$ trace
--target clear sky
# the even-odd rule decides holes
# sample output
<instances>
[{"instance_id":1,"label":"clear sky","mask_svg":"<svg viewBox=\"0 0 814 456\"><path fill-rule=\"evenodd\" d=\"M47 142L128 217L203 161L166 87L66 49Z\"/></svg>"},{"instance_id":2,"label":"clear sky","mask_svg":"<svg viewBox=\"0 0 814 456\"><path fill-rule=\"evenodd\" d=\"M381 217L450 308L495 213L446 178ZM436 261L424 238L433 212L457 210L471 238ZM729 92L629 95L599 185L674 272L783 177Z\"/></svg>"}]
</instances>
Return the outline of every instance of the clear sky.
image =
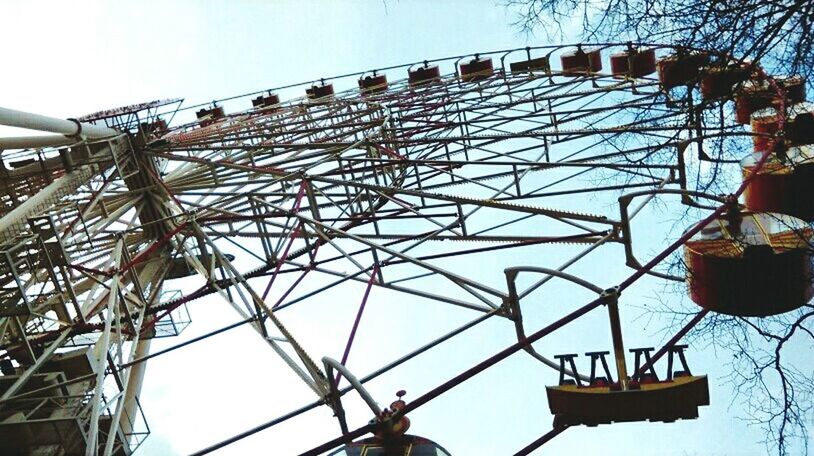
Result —
<instances>
[{"instance_id":1,"label":"clear sky","mask_svg":"<svg viewBox=\"0 0 814 456\"><path fill-rule=\"evenodd\" d=\"M61 117L72 117L107 108L161 98L184 97L190 104L326 76L424 59L546 43L543 38L522 35L512 26L513 14L491 0L311 1L238 0L226 1L28 1L0 0L0 39L4 43L0 98L1 106ZM251 330L242 328L150 361L141 401L152 431L141 454L170 455L189 453L304 405L314 399ZM504 455L517 450L551 428L544 386L556 383L556 374L519 354L413 414L413 431L442 443L455 455ZM695 371L709 373L712 405L701 410L701 419L670 424L630 424L571 429L546 446L539 454L580 454L763 455L760 432L734 417L742 412L738 403L732 403L723 360L698 346L688 354ZM370 383L381 405L388 405L397 389L408 388L407 401L512 342L512 329L508 322L494 322L421 360L422 369L404 369L405 378ZM288 455L338 435L339 428L328 409L323 408L234 444L217 455ZM157 350L237 320L226 304L213 297L190 304L193 323L179 338L158 341L152 346ZM603 347L582 347L585 334L606 331L605 315L596 315L563 332L548 354ZM630 346L658 346L665 335L645 332L659 326L634 317L642 312L632 307L623 307ZM617 262L602 260L577 270L608 286L631 272ZM646 279L631 291L624 304L652 302L662 285ZM363 424L370 418L358 399L347 399L352 428ZM668 236L672 225L662 223L645 231L653 249ZM588 301L589 294L552 294L567 307ZM325 321L310 324L304 312L297 328L317 338ZM400 314L373 310L369 320L386 324ZM452 328L470 315L446 314ZM388 341L370 340L361 335L358 344L371 346ZM370 299L384 301L393 296L376 290ZM364 361L351 367L359 376L367 372ZM604 252L619 259L620 249L611 246ZM531 321L538 325L550 318L543 314ZM641 219L656 221L658 213Z\"/></svg>"}]
</instances>

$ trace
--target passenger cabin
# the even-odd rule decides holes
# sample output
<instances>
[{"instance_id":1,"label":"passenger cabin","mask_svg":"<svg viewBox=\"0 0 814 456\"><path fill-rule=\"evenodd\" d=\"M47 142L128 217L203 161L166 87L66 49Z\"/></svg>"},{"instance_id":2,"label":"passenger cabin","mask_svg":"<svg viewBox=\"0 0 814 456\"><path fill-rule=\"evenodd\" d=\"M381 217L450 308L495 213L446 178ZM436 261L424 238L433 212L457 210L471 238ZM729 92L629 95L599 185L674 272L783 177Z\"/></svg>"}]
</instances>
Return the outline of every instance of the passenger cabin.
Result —
<instances>
[{"instance_id":1,"label":"passenger cabin","mask_svg":"<svg viewBox=\"0 0 814 456\"><path fill-rule=\"evenodd\" d=\"M562 74L566 76L579 76L598 72L602 70L601 54L600 50L590 50L586 51L579 47L576 50L562 54L560 58L562 70Z\"/></svg>"},{"instance_id":2,"label":"passenger cabin","mask_svg":"<svg viewBox=\"0 0 814 456\"><path fill-rule=\"evenodd\" d=\"M460 64L459 68L460 74L460 79L465 82L476 82L487 78L493 74L494 70L492 60L491 58L480 58L479 56L475 56L472 60Z\"/></svg>"},{"instance_id":3,"label":"passenger cabin","mask_svg":"<svg viewBox=\"0 0 814 456\"><path fill-rule=\"evenodd\" d=\"M702 73L700 87L702 98L707 101L730 97L737 86L742 83L751 79L759 79L764 74L760 68L753 68L752 62L745 62L737 64L728 63L724 65L714 65L703 70Z\"/></svg>"},{"instance_id":4,"label":"passenger cabin","mask_svg":"<svg viewBox=\"0 0 814 456\"><path fill-rule=\"evenodd\" d=\"M808 302L814 295L812 283L812 255L810 247L814 232L806 222L791 216L777 213L747 212L727 214L710 222L684 244L684 253L690 297L696 304L711 311L729 315L749 317L762 317L784 313L799 308Z\"/></svg>"},{"instance_id":5,"label":"passenger cabin","mask_svg":"<svg viewBox=\"0 0 814 456\"><path fill-rule=\"evenodd\" d=\"M272 93L267 95L260 95L252 100L252 106L255 108L262 108L275 107L280 104L280 97L276 94Z\"/></svg>"},{"instance_id":6,"label":"passenger cabin","mask_svg":"<svg viewBox=\"0 0 814 456\"><path fill-rule=\"evenodd\" d=\"M362 95L369 95L384 92L388 89L388 83L386 75L377 75L374 71L374 74L363 77L358 80L358 85Z\"/></svg>"},{"instance_id":7,"label":"passenger cabin","mask_svg":"<svg viewBox=\"0 0 814 456\"><path fill-rule=\"evenodd\" d=\"M204 127L210 125L216 122L216 121L225 117L225 113L223 107L215 106L209 109L202 109L196 112L196 116L198 120L199 126Z\"/></svg>"},{"instance_id":8,"label":"passenger cabin","mask_svg":"<svg viewBox=\"0 0 814 456\"><path fill-rule=\"evenodd\" d=\"M424 62L424 66L408 69L408 82L410 86L417 86L440 81L441 78L439 66L435 65L430 65L426 62Z\"/></svg>"},{"instance_id":9,"label":"passenger cabin","mask_svg":"<svg viewBox=\"0 0 814 456\"><path fill-rule=\"evenodd\" d=\"M780 154L771 154L764 165L752 179L744 192L744 201L747 208L757 212L776 212L792 216L808 222L814 221L814 145L792 147ZM744 178L752 174L758 162L762 156L762 152L755 152L745 157L741 162L741 166Z\"/></svg>"},{"instance_id":10,"label":"passenger cabin","mask_svg":"<svg viewBox=\"0 0 814 456\"><path fill-rule=\"evenodd\" d=\"M758 112L767 113L763 110L770 108L779 108L781 99L780 89L785 92L785 106L788 108L805 102L805 79L799 76L791 76L789 77L779 77L775 79L776 87L772 86L768 80L764 79L745 82L735 97L736 121L741 124L750 124L751 116ZM801 104L799 111L803 114L811 109L806 110ZM789 111L789 115L797 114L794 108Z\"/></svg>"},{"instance_id":11,"label":"passenger cabin","mask_svg":"<svg viewBox=\"0 0 814 456\"><path fill-rule=\"evenodd\" d=\"M776 78L778 85L786 91L786 97L789 105L805 102L805 78L798 75L792 75L794 76L780 77Z\"/></svg>"},{"instance_id":12,"label":"passenger cabin","mask_svg":"<svg viewBox=\"0 0 814 456\"><path fill-rule=\"evenodd\" d=\"M735 114L736 122L743 125L750 124L751 119L751 115L757 111L773 106L778 101L779 97L778 91L772 88L767 80L755 80L745 82L738 92L735 97Z\"/></svg>"},{"instance_id":13,"label":"passenger cabin","mask_svg":"<svg viewBox=\"0 0 814 456\"><path fill-rule=\"evenodd\" d=\"M428 439L412 435L406 434L402 436L388 440L384 440L377 437L370 438L351 443L340 449L329 454L329 456L452 456L449 452L436 443Z\"/></svg>"},{"instance_id":14,"label":"passenger cabin","mask_svg":"<svg viewBox=\"0 0 814 456\"><path fill-rule=\"evenodd\" d=\"M696 53L681 53L663 58L658 61L657 66L659 80L665 90L669 90L676 87L690 84L698 79L701 73L701 69L708 64L709 58L708 54Z\"/></svg>"},{"instance_id":15,"label":"passenger cabin","mask_svg":"<svg viewBox=\"0 0 814 456\"><path fill-rule=\"evenodd\" d=\"M334 95L334 86L330 83L325 83L323 80L320 85L315 84L310 87L306 89L306 94L307 98L311 100L320 99Z\"/></svg>"},{"instance_id":16,"label":"passenger cabin","mask_svg":"<svg viewBox=\"0 0 814 456\"><path fill-rule=\"evenodd\" d=\"M624 52L612 54L610 58L611 67L611 71L614 77L621 78L641 78L656 72L656 57L654 49L646 49L640 50L634 47L631 47Z\"/></svg>"},{"instance_id":17,"label":"passenger cabin","mask_svg":"<svg viewBox=\"0 0 814 456\"><path fill-rule=\"evenodd\" d=\"M755 152L761 152L774 149L775 140L774 136L777 132L779 128L779 114L776 108L767 108L753 112L750 117L751 129L754 135L752 137Z\"/></svg>"}]
</instances>

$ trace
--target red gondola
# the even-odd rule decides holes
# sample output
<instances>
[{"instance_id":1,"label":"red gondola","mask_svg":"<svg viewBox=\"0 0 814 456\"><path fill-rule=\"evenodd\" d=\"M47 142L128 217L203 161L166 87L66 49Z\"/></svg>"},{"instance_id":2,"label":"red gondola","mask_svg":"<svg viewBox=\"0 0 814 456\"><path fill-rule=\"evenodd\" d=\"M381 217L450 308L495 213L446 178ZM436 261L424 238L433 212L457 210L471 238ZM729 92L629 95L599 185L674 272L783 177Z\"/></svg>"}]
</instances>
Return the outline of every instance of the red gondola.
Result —
<instances>
[{"instance_id":1,"label":"red gondola","mask_svg":"<svg viewBox=\"0 0 814 456\"><path fill-rule=\"evenodd\" d=\"M167 122L164 119L158 118L152 122L148 123L141 123L140 128L143 133L148 136L155 137L160 137L167 133L169 130Z\"/></svg>"},{"instance_id":2,"label":"red gondola","mask_svg":"<svg viewBox=\"0 0 814 456\"><path fill-rule=\"evenodd\" d=\"M408 81L411 86L415 86L440 81L440 71L437 65L430 66L425 61L424 66L408 70Z\"/></svg>"},{"instance_id":3,"label":"red gondola","mask_svg":"<svg viewBox=\"0 0 814 456\"><path fill-rule=\"evenodd\" d=\"M562 69L562 74L568 76L576 76L599 72L602 68L601 55L600 50L591 50L585 51L579 46L575 51L562 54L560 58Z\"/></svg>"},{"instance_id":4,"label":"red gondola","mask_svg":"<svg viewBox=\"0 0 814 456\"><path fill-rule=\"evenodd\" d=\"M740 124L749 124L753 113L760 110L771 107L775 103L778 98L777 90L773 89L767 81L747 81L738 92L735 98L735 104L736 122Z\"/></svg>"},{"instance_id":5,"label":"red gondola","mask_svg":"<svg viewBox=\"0 0 814 456\"><path fill-rule=\"evenodd\" d=\"M751 64L747 62L737 65L715 66L707 68L703 73L700 87L703 100L710 100L728 97L732 95L735 86L750 79L752 71L750 71ZM759 70L754 73L761 73Z\"/></svg>"},{"instance_id":6,"label":"red gondola","mask_svg":"<svg viewBox=\"0 0 814 456\"><path fill-rule=\"evenodd\" d=\"M388 87L388 83L386 75L380 75L374 74L358 79L358 85L362 94L363 95L367 95L386 91Z\"/></svg>"},{"instance_id":7,"label":"red gondola","mask_svg":"<svg viewBox=\"0 0 814 456\"><path fill-rule=\"evenodd\" d=\"M212 124L217 120L221 119L225 117L225 113L223 107L215 106L210 109L202 109L196 112L196 116L198 120L200 126L203 127Z\"/></svg>"},{"instance_id":8,"label":"red gondola","mask_svg":"<svg viewBox=\"0 0 814 456\"><path fill-rule=\"evenodd\" d=\"M771 108L767 108L755 112L750 116L751 120L751 129L754 134L753 138L754 150L760 152L773 149L774 140L773 135L775 135L779 129L778 118L778 113L777 109Z\"/></svg>"},{"instance_id":9,"label":"red gondola","mask_svg":"<svg viewBox=\"0 0 814 456\"><path fill-rule=\"evenodd\" d=\"M475 58L465 63L460 63L460 77L463 82L472 82L485 79L494 72L493 64L491 58L481 58L477 56Z\"/></svg>"},{"instance_id":10,"label":"red gondola","mask_svg":"<svg viewBox=\"0 0 814 456\"><path fill-rule=\"evenodd\" d=\"M306 89L306 94L308 99L318 99L334 95L334 89L332 83L326 83L323 81L320 85L315 84L310 87Z\"/></svg>"},{"instance_id":11,"label":"red gondola","mask_svg":"<svg viewBox=\"0 0 814 456\"><path fill-rule=\"evenodd\" d=\"M814 146L790 147L781 157L773 153L765 165L751 181L744 194L745 204L751 211L783 213L807 221L814 221ZM756 152L744 158L741 162L744 177L751 174L763 153Z\"/></svg>"},{"instance_id":12,"label":"red gondola","mask_svg":"<svg viewBox=\"0 0 814 456\"><path fill-rule=\"evenodd\" d=\"M640 78L656 72L656 58L654 49L639 50L633 47L623 52L614 54L610 58L612 74L616 77L623 78L627 77Z\"/></svg>"},{"instance_id":13,"label":"red gondola","mask_svg":"<svg viewBox=\"0 0 814 456\"><path fill-rule=\"evenodd\" d=\"M688 84L694 81L699 77L701 70L709 61L708 54L694 53L687 54L679 54L662 58L657 64L659 80L664 88L664 89L669 90L675 87Z\"/></svg>"},{"instance_id":14,"label":"red gondola","mask_svg":"<svg viewBox=\"0 0 814 456\"><path fill-rule=\"evenodd\" d=\"M253 99L252 102L253 107L258 108L272 107L278 105L280 102L280 97L276 94L269 94L265 96L261 95Z\"/></svg>"},{"instance_id":15,"label":"red gondola","mask_svg":"<svg viewBox=\"0 0 814 456\"><path fill-rule=\"evenodd\" d=\"M721 217L709 223L685 244L684 255L688 271L687 279L691 299L700 306L715 312L739 316L766 316L784 313L803 306L814 296L814 287L812 283L812 255L810 245L814 232L804 221L788 215L773 213L734 212Z\"/></svg>"}]
</instances>

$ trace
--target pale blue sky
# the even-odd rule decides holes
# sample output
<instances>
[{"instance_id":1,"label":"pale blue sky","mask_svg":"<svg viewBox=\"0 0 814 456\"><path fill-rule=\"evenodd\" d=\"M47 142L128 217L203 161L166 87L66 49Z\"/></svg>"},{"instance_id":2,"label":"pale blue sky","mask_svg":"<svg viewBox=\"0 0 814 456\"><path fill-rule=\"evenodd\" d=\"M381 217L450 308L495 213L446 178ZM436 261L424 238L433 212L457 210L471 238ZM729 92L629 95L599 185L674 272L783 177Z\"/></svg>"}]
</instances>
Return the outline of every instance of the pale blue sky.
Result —
<instances>
[{"instance_id":1,"label":"pale blue sky","mask_svg":"<svg viewBox=\"0 0 814 456\"><path fill-rule=\"evenodd\" d=\"M221 1L53 2L0 0L0 38L5 43L0 93L3 106L61 117L72 117L106 108L160 98L185 97L188 104L333 75L431 58L548 43L520 34L511 24L514 16L491 0L425 1ZM243 328L150 361L141 401L153 432L141 454L156 455L186 454L306 404L315 399L248 328ZM438 441L455 455L504 455L516 451L551 428L544 386L556 382L556 373L519 354L412 414L413 431ZM763 455L759 431L734 418L741 410L720 378L727 372L715 353L688 352L693 371L709 373L712 405L701 410L701 419L670 424L630 424L571 429L546 446L540 454L582 454ZM392 375L369 385L381 404L389 404L398 388L408 389L407 401L511 343L514 331L507 321L494 321L421 359L414 368L396 369ZM326 407L239 442L215 454L232 455L288 455L338 435L339 428ZM642 312L625 304L640 305L653 299L661 284L648 278L629 291L622 301L629 347L659 344L661 336L640 331L648 322L634 318ZM215 297L190 304L194 324L179 338L157 341L152 347L159 349L237 320L232 311ZM552 338L549 354L610 347L583 346L586 333L607 336L604 311L599 311ZM574 270L603 285L611 285L631 271L622 265L620 248L607 247L602 259ZM321 347L318 332L331 330L304 311L294 325L315 338L311 346L338 359L335 347ZM546 301L562 310L586 302L590 296L554 286ZM636 233L652 243L641 252L654 251L672 226L664 222ZM353 428L365 423L370 415L356 398L350 397L346 405ZM434 315L427 304L415 303L412 311L443 318L450 328L472 316L467 314ZM396 314L371 307L369 321L385 323ZM353 370L361 376L377 364L354 359ZM553 315L530 312L531 326L553 319ZM370 299L384 301L393 296L376 289ZM360 335L359 346L382 344ZM532 257L524 254L517 261L529 263ZM654 223L660 214L641 217ZM395 340L410 339L411 334L398 334ZM376 358L375 349L365 356Z\"/></svg>"}]
</instances>

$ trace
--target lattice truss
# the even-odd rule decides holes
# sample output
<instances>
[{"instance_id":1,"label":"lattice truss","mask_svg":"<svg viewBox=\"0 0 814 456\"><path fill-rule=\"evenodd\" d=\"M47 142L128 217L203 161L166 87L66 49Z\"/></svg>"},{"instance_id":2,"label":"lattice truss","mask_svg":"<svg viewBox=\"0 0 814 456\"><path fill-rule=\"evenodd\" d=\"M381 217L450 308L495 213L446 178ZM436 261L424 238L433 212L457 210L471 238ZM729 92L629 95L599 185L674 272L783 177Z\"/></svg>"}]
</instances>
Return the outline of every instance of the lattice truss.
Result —
<instances>
[{"instance_id":1,"label":"lattice truss","mask_svg":"<svg viewBox=\"0 0 814 456\"><path fill-rule=\"evenodd\" d=\"M3 363L0 441L20 430L11 424L31 426L31 437L13 439L25 451L44 445L61 445L70 452L129 453L146 434L137 400L141 358L148 355L150 338L177 334L188 321L184 305L207 294L220 294L321 400L338 407L319 354L309 350L309 334L297 333L286 325L286 309L328 298L338 284L385 288L404 296L467 309L475 322L494 315L522 328L518 301L542 283L510 293L505 276L485 278L479 269L461 267L450 259L493 266L492 271L515 266L507 252L536 252L552 243L569 245L576 259L547 267L563 268L605 243L624 243L616 200L625 191L685 187L683 155L689 140L708 133L696 124L691 100L670 100L654 78L618 78L601 72L570 76L541 68L531 71L498 71L465 81L452 73L425 85L394 81L383 91L362 95L355 89L319 97L306 97L155 131L117 118L115 125L126 132L112 140L80 142L63 148L6 152L4 159L15 167L4 172L0 226L0 359ZM180 297L164 282L182 277L198 290ZM52 442L41 436L54 430L33 425L48 420L62 427ZM574 201L589 199L597 213L574 212ZM523 60L524 51L495 58Z\"/></svg>"}]
</instances>

